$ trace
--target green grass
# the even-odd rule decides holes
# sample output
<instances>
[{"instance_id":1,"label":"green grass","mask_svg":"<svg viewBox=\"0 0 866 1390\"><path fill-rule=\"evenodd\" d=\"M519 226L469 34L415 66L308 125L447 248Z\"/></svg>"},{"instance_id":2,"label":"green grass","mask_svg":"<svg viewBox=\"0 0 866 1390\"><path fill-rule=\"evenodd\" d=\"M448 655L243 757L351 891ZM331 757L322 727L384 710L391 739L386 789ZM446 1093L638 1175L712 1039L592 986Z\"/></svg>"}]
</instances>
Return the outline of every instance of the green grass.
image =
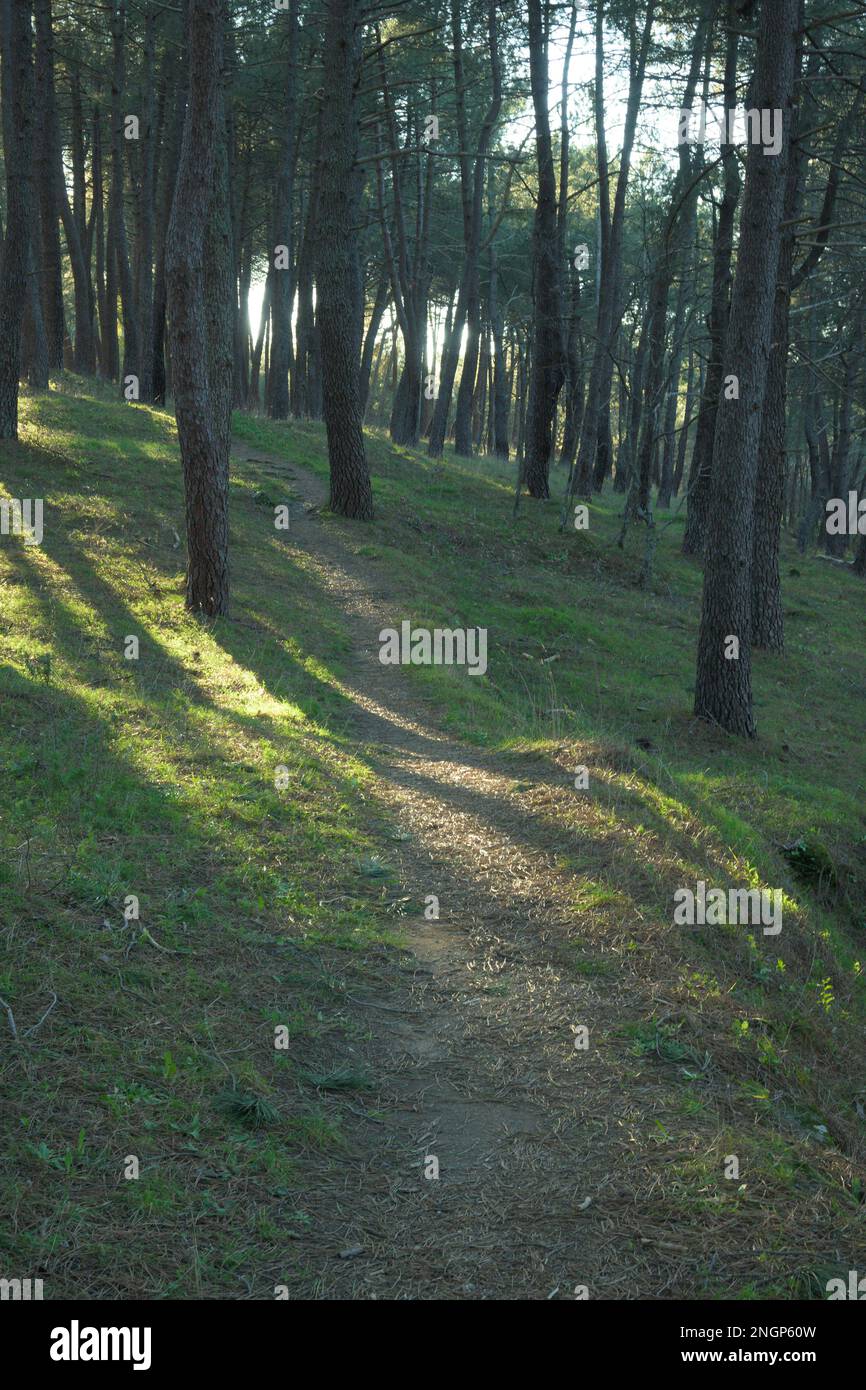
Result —
<instances>
[{"instance_id":1,"label":"green grass","mask_svg":"<svg viewBox=\"0 0 866 1390\"><path fill-rule=\"evenodd\" d=\"M487 746L556 738L559 732L631 745L640 737L657 745L646 759L655 793L700 810L745 858L771 841L816 840L833 853L863 858L862 790L866 759L858 732L866 718L866 652L863 647L863 592L852 576L817 559L800 557L787 537L781 554L788 646L784 656L756 655L756 694L761 740L755 748L694 724L691 716L701 569L679 556L684 510L660 536L652 587L644 594L636 584L642 560L643 532L632 532L623 552L616 547L622 499L608 492L592 501L590 529L559 537L559 503L540 505L524 498L516 521L512 519L513 468L492 459L431 461L372 434L367 437L379 518L359 535L360 553L374 552L398 581L408 618L440 624L458 620L488 628L490 677L486 681L458 679L448 667L410 668L410 674L446 708L452 728ZM314 424L286 426L242 416L236 430L243 439L327 475L321 433ZM554 469L553 487L561 492L562 474Z\"/></svg>"},{"instance_id":2,"label":"green grass","mask_svg":"<svg viewBox=\"0 0 866 1390\"><path fill-rule=\"evenodd\" d=\"M862 1060L866 934L866 753L860 732L866 722L866 650L863 643L864 586L853 575L813 556L801 557L787 535L780 553L788 639L785 655L754 654L759 740L745 743L693 719L692 704L701 583L700 566L679 554L685 510L661 514L652 583L640 587L644 535L634 530L618 548L622 499L609 491L591 502L589 530L559 534L559 505L522 500L517 519L512 516L514 467L488 458L428 460L422 452L393 447L381 432L368 432L377 514L363 527L331 520L359 555L371 556L402 601L391 622L488 628L488 675L481 680L449 667L405 668L444 726L492 754L536 758L539 776L570 784L579 765L589 768L589 790L576 792L570 844L557 858L574 880L574 930L556 954L566 973L603 982L612 971L627 972L642 1015L623 1022L644 1070L665 1067L666 1084L692 1085L689 1075L709 1079L717 1095L744 1084L768 1099L743 1101L742 1122L758 1128L749 1152L764 1147L763 1175L773 1189L778 1144L815 1166L815 1186L844 1210L834 1229L862 1231L862 1207L851 1218L849 1196L866 1154ZM784 926L778 939L737 927L692 931L671 926L673 890L701 879L719 886L782 887ZM236 429L250 445L328 475L320 428L244 417ZM559 843L567 831L542 805L532 807L538 834ZM554 468L552 488L560 496L564 475ZM697 1191L685 1165L682 1191ZM670 1017L658 1022L660 996Z\"/></svg>"},{"instance_id":3,"label":"green grass","mask_svg":"<svg viewBox=\"0 0 866 1390\"><path fill-rule=\"evenodd\" d=\"M373 1083L347 1057L353 1029L343 998L398 939L389 902L400 890L387 867L392 828L376 810L374 772L352 736L350 705L340 683L349 642L343 620L311 569L284 548L269 505L291 498L277 469L248 464L231 479L232 619L202 626L183 611L183 499L174 425L167 413L122 403L73 381L41 398L24 398L21 443L0 446L0 480L8 495L46 498L44 545L0 541L0 994L14 1014L20 1041L2 1052L7 1147L0 1164L3 1266L45 1271L47 1297L236 1297L315 1279L291 1260L291 1236L316 1218L303 1208L304 1171L341 1161L343 1104ZM515 796L522 797L527 763L564 784L585 764L591 779L567 832L538 806L538 834L563 840L559 867L574 878L574 933L561 943L561 968L601 989L617 971L634 981L639 1016L621 1020L632 1065L682 1088L684 1115L700 1115L703 1074L730 1077L754 1123L750 1146L769 1183L790 1183L804 1157L851 1221L845 1175L863 1156L863 960L866 932L863 586L847 573L782 546L788 653L754 660L760 740L745 745L690 717L701 571L679 555L682 515L660 535L652 585L638 588L643 536L616 547L621 499L606 494L592 503L590 531L558 535L558 506L524 503L512 519L513 470L487 459L431 461L369 433L377 519L362 526L323 517L402 599L392 621L488 628L488 676L478 679L449 668L407 668L438 721L474 745L515 761ZM779 939L723 928L689 933L671 925L673 888L697 880L785 887L785 925ZM252 446L327 476L323 428L237 416L235 432ZM683 1200L697 1202L703 1175L682 1168ZM140 1158L140 1180L123 1179L126 1156ZM139 660L125 660L126 637L139 638ZM276 1027L288 1029L288 1050L273 1047ZM657 981L671 1016L656 1018ZM123 916L130 894L140 914Z\"/></svg>"},{"instance_id":4,"label":"green grass","mask_svg":"<svg viewBox=\"0 0 866 1390\"><path fill-rule=\"evenodd\" d=\"M346 738L347 709L331 678L346 648L339 615L322 608L305 575L288 563L246 478L232 482L233 618L204 626L183 612L182 491L173 423L161 413L54 391L40 400L24 400L21 443L2 448L2 482L8 494L46 497L45 540L40 548L5 538L0 548L0 799L0 994L13 1012L20 1043L10 1047L5 1010L0 1015L6 1145L0 1167L0 1263L45 1269L46 1296L161 1297L244 1296L235 1244L255 1247L241 1272L254 1277L259 1298L287 1279L284 1191L296 1185L295 1162L316 1151L323 1163L340 1142L340 1112L314 1104L306 1073L338 1074L349 1038L343 997L369 953L396 939L382 883L358 876L357 863L382 852L383 827L361 799L372 778ZM140 1181L123 1179L126 1155L140 1159ZM139 660L123 659L129 635L139 637ZM288 1027L288 1051L273 1045L277 1025ZM39 1031L28 1036L56 994L57 1003ZM138 899L138 917L123 914L130 894ZM286 788L275 787L276 768L287 769ZM270 1240L260 1239L264 1218L275 1226Z\"/></svg>"},{"instance_id":5,"label":"green grass","mask_svg":"<svg viewBox=\"0 0 866 1390\"><path fill-rule=\"evenodd\" d=\"M694 667L701 584L701 568L678 553L685 513L661 514L660 522L675 518L660 534L652 585L646 592L638 586L644 535L632 531L623 551L616 546L622 500L609 492L592 501L590 530L559 536L559 506L523 500L517 520L512 519L513 467L490 459L428 461L424 454L394 447L378 432L369 433L368 448L375 487L377 519L367 526L340 529L366 551L372 546L404 600L393 621L488 627L489 671L483 680L448 667L407 667L407 674L435 704L448 728L489 749L534 749L547 758L563 746L615 800L613 825L625 809L637 838L663 835L695 872L681 882L695 881L710 843L734 882L786 887L790 910L807 910L814 932L829 932L841 969L852 971L866 941L866 822L862 794L866 773L866 650L862 642L864 593L854 576L814 557L801 558L786 535L781 560L788 643L785 655L754 654L759 739L755 744L728 736L692 718ZM320 427L241 417L236 432L248 442L327 476L327 464ZM562 491L562 472L554 469L553 488Z\"/></svg>"}]
</instances>

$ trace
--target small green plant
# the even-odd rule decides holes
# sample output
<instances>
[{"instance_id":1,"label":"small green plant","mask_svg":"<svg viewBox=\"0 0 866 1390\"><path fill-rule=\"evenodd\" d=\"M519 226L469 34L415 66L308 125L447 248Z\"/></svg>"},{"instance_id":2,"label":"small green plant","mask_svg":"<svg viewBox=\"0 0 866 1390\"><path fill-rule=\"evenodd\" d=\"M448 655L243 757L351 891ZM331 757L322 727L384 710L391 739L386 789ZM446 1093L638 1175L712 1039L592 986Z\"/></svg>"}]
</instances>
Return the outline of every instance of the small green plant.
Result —
<instances>
[{"instance_id":1,"label":"small green plant","mask_svg":"<svg viewBox=\"0 0 866 1390\"><path fill-rule=\"evenodd\" d=\"M218 1108L239 1122L246 1128L255 1130L267 1128L276 1124L280 1118L279 1113L272 1103L258 1094L233 1088L227 1088L217 1099Z\"/></svg>"},{"instance_id":2,"label":"small green plant","mask_svg":"<svg viewBox=\"0 0 866 1390\"><path fill-rule=\"evenodd\" d=\"M677 1034L681 1025L670 1025L652 1020L647 1024L640 1025L634 1030L632 1048L633 1054L640 1057L657 1056L663 1061L678 1062L697 1059L694 1050L679 1040Z\"/></svg>"},{"instance_id":3,"label":"small green plant","mask_svg":"<svg viewBox=\"0 0 866 1390\"><path fill-rule=\"evenodd\" d=\"M816 986L818 993L819 1002L825 1013L829 1013L835 1001L835 997L831 979L827 977L818 982Z\"/></svg>"},{"instance_id":4,"label":"small green plant","mask_svg":"<svg viewBox=\"0 0 866 1390\"><path fill-rule=\"evenodd\" d=\"M835 893L838 887L838 873L830 853L819 840L803 838L784 846L782 852L800 881L813 887L821 894Z\"/></svg>"},{"instance_id":5,"label":"small green plant","mask_svg":"<svg viewBox=\"0 0 866 1390\"><path fill-rule=\"evenodd\" d=\"M375 855L362 857L359 863L359 871L363 876L374 879L390 877L393 871L382 863L381 859Z\"/></svg>"}]
</instances>

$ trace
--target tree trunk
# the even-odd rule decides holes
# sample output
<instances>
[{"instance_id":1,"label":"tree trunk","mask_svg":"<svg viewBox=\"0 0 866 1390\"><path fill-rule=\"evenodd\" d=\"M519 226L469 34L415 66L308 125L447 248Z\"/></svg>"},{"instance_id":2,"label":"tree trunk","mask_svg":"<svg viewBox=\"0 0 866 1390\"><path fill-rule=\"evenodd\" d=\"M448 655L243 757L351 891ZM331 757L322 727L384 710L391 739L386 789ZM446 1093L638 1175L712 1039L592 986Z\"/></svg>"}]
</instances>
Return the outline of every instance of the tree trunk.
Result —
<instances>
[{"instance_id":1,"label":"tree trunk","mask_svg":"<svg viewBox=\"0 0 866 1390\"><path fill-rule=\"evenodd\" d=\"M144 94L140 133L141 152L138 215L137 268L135 295L135 307L139 348L139 400L151 403L154 399L154 277L153 273L155 222L157 132L155 118L155 79L157 10L148 6L144 16Z\"/></svg>"},{"instance_id":2,"label":"tree trunk","mask_svg":"<svg viewBox=\"0 0 866 1390\"><path fill-rule=\"evenodd\" d=\"M712 720L731 733L752 737L756 734L751 685L751 578L757 457L771 343L780 234L790 142L799 0L766 0L761 9L753 103L759 110L782 111L783 145L778 155L767 154L759 143L749 145L739 247L725 351L724 376L738 379L738 398L719 402L714 445L710 504L695 693L695 715Z\"/></svg>"},{"instance_id":3,"label":"tree trunk","mask_svg":"<svg viewBox=\"0 0 866 1390\"><path fill-rule=\"evenodd\" d=\"M124 183L123 172L125 61L126 0L116 0L111 23L113 53L111 97L111 126L112 150L109 230L110 254L114 261L121 299L123 326L123 383L130 377L138 378L140 369L138 330L135 314L133 278L129 260L124 202ZM115 314L114 302L109 304L109 313Z\"/></svg>"},{"instance_id":4,"label":"tree trunk","mask_svg":"<svg viewBox=\"0 0 866 1390\"><path fill-rule=\"evenodd\" d=\"M685 333L685 316L686 284L691 281L695 268L694 263L691 268L692 276L684 266L682 273L677 298L670 356L665 379L667 395L665 399L662 429L662 445L663 453L660 482L656 505L660 510L670 508L674 481L674 461L676 449L675 429L682 363L683 345Z\"/></svg>"},{"instance_id":5,"label":"tree trunk","mask_svg":"<svg viewBox=\"0 0 866 1390\"><path fill-rule=\"evenodd\" d=\"M708 515L711 473L717 412L722 386L722 368L730 304L731 272L735 215L740 193L740 182L736 148L726 138L721 145L724 174L723 189L713 254L713 275L710 308L707 323L710 339L709 359L703 385L689 476L687 517L682 548L684 554L698 555L703 551ZM728 34L725 66L723 111L725 133L730 133L729 119L736 106L737 96L736 70L738 45L736 4L731 0L728 9Z\"/></svg>"},{"instance_id":6,"label":"tree trunk","mask_svg":"<svg viewBox=\"0 0 866 1390\"><path fill-rule=\"evenodd\" d=\"M27 293L28 249L32 232L33 203L32 182L33 109L34 81L31 59L31 7L22 0L2 0L0 11L0 43L2 47L2 98L6 187L6 230L0 274L0 439L17 438L21 323Z\"/></svg>"},{"instance_id":7,"label":"tree trunk","mask_svg":"<svg viewBox=\"0 0 866 1390\"><path fill-rule=\"evenodd\" d=\"M22 322L19 373L26 374L28 385L32 391L47 391L49 387L49 367L48 348L43 316L40 289L40 277L32 242L27 249L27 287Z\"/></svg>"},{"instance_id":8,"label":"tree trunk","mask_svg":"<svg viewBox=\"0 0 866 1390\"><path fill-rule=\"evenodd\" d=\"M97 104L93 112L92 141L92 164L95 254L96 252L96 299L100 330L100 374L110 380L116 379L119 369L119 355L116 313L116 281L110 239L106 256L105 218L102 157L102 127L100 110Z\"/></svg>"},{"instance_id":9,"label":"tree trunk","mask_svg":"<svg viewBox=\"0 0 866 1390\"><path fill-rule=\"evenodd\" d=\"M59 231L60 211L55 166L59 171L61 160L54 80L54 43L50 0L37 0L34 7L35 29L35 100L39 118L35 128L33 160L35 181L38 192L41 256L41 296L50 370L55 371L63 367L64 343L66 334L63 295L61 246Z\"/></svg>"},{"instance_id":10,"label":"tree trunk","mask_svg":"<svg viewBox=\"0 0 866 1390\"><path fill-rule=\"evenodd\" d=\"M471 281L467 297L464 350L454 418L454 453L462 457L471 457L473 451L471 417L479 365L480 325L481 312L479 267L476 260L471 272Z\"/></svg>"},{"instance_id":11,"label":"tree trunk","mask_svg":"<svg viewBox=\"0 0 866 1390\"><path fill-rule=\"evenodd\" d=\"M549 461L553 442L552 431L557 401L564 378L564 347L563 343L556 186L548 109L549 87L546 25L542 10L542 0L528 0L530 75L535 118L538 185L533 234L533 365L530 379L524 464L524 481L531 496L538 499L549 498Z\"/></svg>"},{"instance_id":12,"label":"tree trunk","mask_svg":"<svg viewBox=\"0 0 866 1390\"><path fill-rule=\"evenodd\" d=\"M830 495L830 454L822 400L817 387L817 380L813 379L811 387L807 394L804 415L804 429L809 457L811 487L809 500L800 525L798 537L798 548L801 554L805 553L810 540L813 540L819 523L825 515L826 502ZM815 343L814 322L811 341Z\"/></svg>"},{"instance_id":13,"label":"tree trunk","mask_svg":"<svg viewBox=\"0 0 866 1390\"><path fill-rule=\"evenodd\" d=\"M228 442L226 425L231 386L231 345L229 336L224 367L213 331L219 327L215 298L221 277L219 267L205 267L206 254L215 248L214 238L206 236L209 218L219 218L216 195L220 188L220 145L224 139L220 82L222 0L189 0L189 95L174 202L169 226L166 264L174 399L185 485L188 562L186 608L212 617L228 612Z\"/></svg>"},{"instance_id":14,"label":"tree trunk","mask_svg":"<svg viewBox=\"0 0 866 1390\"><path fill-rule=\"evenodd\" d=\"M176 84L173 113L169 121L166 148L161 162L159 204L156 229L156 249L153 288L153 401L159 405L167 401L168 387L165 354L167 299L166 268L167 237L175 191L183 132L186 103L185 62L173 71Z\"/></svg>"},{"instance_id":15,"label":"tree trunk","mask_svg":"<svg viewBox=\"0 0 866 1390\"><path fill-rule=\"evenodd\" d=\"M251 357L248 400L248 409L257 412L261 410L262 404L259 385L263 346L270 317L273 277L273 270L269 268L262 300L260 322Z\"/></svg>"},{"instance_id":16,"label":"tree trunk","mask_svg":"<svg viewBox=\"0 0 866 1390\"><path fill-rule=\"evenodd\" d=\"M617 309L620 300L622 271L622 244L626 198L637 119L655 10L654 0L648 0L644 26L640 41L632 40L634 59L630 70L622 150L612 217L609 208L609 184L605 128L603 77L604 48L603 33L604 0L598 0L596 10L596 80L594 92L599 178L600 233L597 254L600 260L600 278L595 347L585 403L576 462L569 488L569 497L575 486L584 495L590 494L603 402L610 392L613 343L619 328Z\"/></svg>"},{"instance_id":17,"label":"tree trunk","mask_svg":"<svg viewBox=\"0 0 866 1390\"><path fill-rule=\"evenodd\" d=\"M689 153L689 146L684 140L678 147L679 163L650 289L645 327L647 345L641 389L643 401L637 463L631 478L625 517L637 517L653 528L651 502L652 470L656 446L659 436L659 421L664 389L663 364L669 293L676 265L693 224L697 186L698 160L702 158L702 145L693 161ZM706 3L701 18L696 28L692 46L690 68L681 105L683 111L692 109L711 9Z\"/></svg>"},{"instance_id":18,"label":"tree trunk","mask_svg":"<svg viewBox=\"0 0 866 1390\"><path fill-rule=\"evenodd\" d=\"M853 482L851 472L852 411L857 383L863 368L864 304L862 298L855 312L855 319L847 349L841 360L843 368L838 426L835 437L830 469L830 496L846 501ZM827 530L825 517L824 537L826 554L835 558L843 558L848 545L848 534L833 534Z\"/></svg>"},{"instance_id":19,"label":"tree trunk","mask_svg":"<svg viewBox=\"0 0 866 1390\"><path fill-rule=\"evenodd\" d=\"M494 128L501 108L501 69L496 21L496 6L493 0L487 0L487 24L492 83L492 96L481 125L471 177L468 151L465 101L466 83L463 66L460 0L452 0L451 10L458 134L460 160L464 239L464 257L456 308L450 331L446 335L436 403L430 429L428 456L438 458L442 455L464 328L475 311L478 277L478 257L480 253L485 163ZM469 401L474 387L475 362L468 358L464 363ZM464 413L461 417L461 445L466 451L465 417L465 394ZM477 334L469 346L474 342L477 361Z\"/></svg>"},{"instance_id":20,"label":"tree trunk","mask_svg":"<svg viewBox=\"0 0 866 1390\"><path fill-rule=\"evenodd\" d=\"M673 478L673 496L678 496L683 479L688 438L690 431L691 414L694 400L694 368L693 355L690 350L687 370L685 403L684 410L684 421L677 441L676 460Z\"/></svg>"},{"instance_id":21,"label":"tree trunk","mask_svg":"<svg viewBox=\"0 0 866 1390\"><path fill-rule=\"evenodd\" d=\"M73 278L75 309L74 369L81 374L94 374L96 363L93 315L93 295L86 253L86 222L83 187L83 151L75 152L82 137L77 127L80 110L75 118L73 138L75 196L78 204L78 216L70 205L62 162L61 140L55 94L53 21L50 0L38 0L35 8L36 30L36 100L40 114L36 164L41 191L41 218L43 229L43 305L50 364L53 369L62 365L65 330L62 284L62 268L58 222L62 219Z\"/></svg>"},{"instance_id":22,"label":"tree trunk","mask_svg":"<svg viewBox=\"0 0 866 1390\"><path fill-rule=\"evenodd\" d=\"M383 276L379 282L372 308L370 320L364 340L360 369L359 390L359 398L362 417L366 412L369 394L373 355L377 337L389 296L389 280Z\"/></svg>"},{"instance_id":23,"label":"tree trunk","mask_svg":"<svg viewBox=\"0 0 866 1390\"><path fill-rule=\"evenodd\" d=\"M752 643L754 647L780 652L784 649L784 620L779 569L779 554L785 486L787 405L787 368L789 345L789 317L796 219L801 205L804 169L804 153L797 139L800 123L796 107L792 118L791 151L788 164L775 295L771 350L762 418L756 485L752 569ZM802 40L797 47L795 74L799 82L802 54ZM801 0L798 29L802 31L803 5Z\"/></svg>"},{"instance_id":24,"label":"tree trunk","mask_svg":"<svg viewBox=\"0 0 866 1390\"><path fill-rule=\"evenodd\" d=\"M289 387L289 372L292 355L292 309L294 270L293 203L294 197L296 102L299 31L298 0L290 0L287 16L287 75L284 100L280 108L283 142L275 196L274 245L270 249L273 267L272 302L272 338L268 414L272 419L281 420L288 418L290 406ZM276 246L286 247L285 260L277 259Z\"/></svg>"},{"instance_id":25,"label":"tree trunk","mask_svg":"<svg viewBox=\"0 0 866 1390\"><path fill-rule=\"evenodd\" d=\"M354 519L370 519L373 514L372 492L363 438L359 385L359 329L356 304L356 269L353 263L353 248L357 235L356 177L357 137L356 83L359 60L360 0L327 0L324 60L324 86L328 96L323 112L321 183L321 218L317 283L321 348L323 404L329 452L331 510Z\"/></svg>"},{"instance_id":26,"label":"tree trunk","mask_svg":"<svg viewBox=\"0 0 866 1390\"><path fill-rule=\"evenodd\" d=\"M297 418L321 418L321 368L319 336L317 329L313 288L317 240L319 235L323 107L320 103L315 140L315 147L305 223L298 260L297 279L297 348L291 393L292 414Z\"/></svg>"},{"instance_id":27,"label":"tree trunk","mask_svg":"<svg viewBox=\"0 0 866 1390\"><path fill-rule=\"evenodd\" d=\"M505 370L503 318L499 300L498 261L494 236L491 240L489 256L489 288L488 303L493 344L493 363L491 413L492 425L492 450L495 456L505 460L509 459L509 423L508 414L509 393Z\"/></svg>"},{"instance_id":28,"label":"tree trunk","mask_svg":"<svg viewBox=\"0 0 866 1390\"><path fill-rule=\"evenodd\" d=\"M574 464L579 437L583 410L583 377L581 364L583 349L581 327L581 292L579 271L572 265L571 273L570 302L565 350L565 399L566 405L560 461L571 470Z\"/></svg>"}]
</instances>

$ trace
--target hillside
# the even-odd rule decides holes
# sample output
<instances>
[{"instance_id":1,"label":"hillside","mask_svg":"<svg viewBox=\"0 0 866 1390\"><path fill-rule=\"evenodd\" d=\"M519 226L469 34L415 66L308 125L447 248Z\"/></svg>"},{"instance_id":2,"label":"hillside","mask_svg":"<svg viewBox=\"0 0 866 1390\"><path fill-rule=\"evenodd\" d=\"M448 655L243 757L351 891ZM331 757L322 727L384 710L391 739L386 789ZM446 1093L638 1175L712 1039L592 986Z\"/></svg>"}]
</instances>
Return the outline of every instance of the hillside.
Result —
<instances>
[{"instance_id":1,"label":"hillside","mask_svg":"<svg viewBox=\"0 0 866 1390\"><path fill-rule=\"evenodd\" d=\"M184 611L183 493L174 417L69 376L63 389L22 399L20 441L0 443L4 495L45 498L43 543L0 542L0 998L2 1105L12 1141L0 1161L4 1264L43 1276L53 1298L269 1298L280 1285L293 1297L566 1298L585 1285L593 1298L824 1298L827 1279L856 1267L863 1240L866 1081L861 1073L866 915L863 586L847 569L782 544L787 654L754 657L759 740L739 741L691 717L701 569L680 555L683 513L660 512L653 580L641 588L642 533L617 546L622 501L608 489L590 504L588 530L559 533L559 502L514 504L514 469L489 459L436 461L367 434L377 517L362 525L323 510L328 465L323 427L236 415L230 501L231 617L203 623ZM785 890L782 932L674 925L674 894L698 884ZM378 634L402 623L488 630L487 672L381 664ZM289 502L289 530L274 528L274 507Z\"/></svg>"}]
</instances>

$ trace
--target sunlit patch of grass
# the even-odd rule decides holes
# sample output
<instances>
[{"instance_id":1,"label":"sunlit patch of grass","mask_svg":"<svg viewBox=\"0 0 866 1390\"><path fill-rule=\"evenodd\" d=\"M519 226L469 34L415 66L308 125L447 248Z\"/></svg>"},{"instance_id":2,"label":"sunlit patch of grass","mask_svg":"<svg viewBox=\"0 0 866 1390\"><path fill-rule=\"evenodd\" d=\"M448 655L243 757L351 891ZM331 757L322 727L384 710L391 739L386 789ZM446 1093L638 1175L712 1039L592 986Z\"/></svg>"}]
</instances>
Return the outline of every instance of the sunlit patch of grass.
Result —
<instances>
[{"instance_id":1,"label":"sunlit patch of grass","mask_svg":"<svg viewBox=\"0 0 866 1390\"><path fill-rule=\"evenodd\" d=\"M649 967L681 1011L658 1036L655 1022L639 1024L654 1058L686 1048L678 1068L696 1070L710 1054L712 1077L758 1078L740 1098L745 1125L764 1095L781 1091L833 1113L839 1142L855 1157L866 1145L851 1078L866 1012L862 962L866 864L862 787L866 778L864 743L851 734L866 718L866 655L861 644L863 585L836 567L795 558L791 537L783 537L781 566L785 595L797 599L785 656L754 654L754 674L760 738L752 745L727 737L691 719L701 570L679 555L682 520L660 534L653 585L638 589L641 537L616 548L622 499L609 494L593 499L589 532L558 535L559 507L524 500L512 519L514 468L486 458L428 460L422 451L395 450L382 430L368 434L378 514L364 538L414 624L484 626L488 629L488 673L481 679L443 668L409 668L408 675L461 737L491 752L534 754L565 779L579 763L590 767L589 790L577 793L567 828L533 807L534 822L573 847L556 854L560 872L575 876L575 937L557 957L571 976L591 981L598 960L626 968L637 982ZM784 925L779 939L748 928L676 929L672 923L674 890L702 879L711 885L782 888ZM246 418L237 427L249 441L324 475L327 459L309 435L296 444L293 428ZM827 854L820 884L812 886L785 846L819 843ZM790 1128L790 1108L770 1105L765 1123ZM351 541L352 527L333 519L329 522ZM831 902L826 883L839 884Z\"/></svg>"},{"instance_id":2,"label":"sunlit patch of grass","mask_svg":"<svg viewBox=\"0 0 866 1390\"><path fill-rule=\"evenodd\" d=\"M271 517L253 500L258 486L237 488L233 503L234 611L229 623L198 624L182 608L182 491L173 420L161 411L123 406L104 388L95 400L70 383L65 391L23 400L22 441L3 450L3 482L11 494L46 497L46 531L43 546L0 545L0 693L8 713L0 732L0 938L5 942L3 990L22 1035L56 1004L25 1052L5 1049L2 1085L21 1117L20 1140L0 1172L0 1201L16 1215L16 1236L0 1238L3 1252L21 1251L44 1268L52 1297L83 1293L58 1256L72 1236L88 1281L84 1296L218 1296L237 1292L236 1262L251 1259L253 1272L284 1254L257 1248L252 1235L278 1225L284 1190L298 1184L294 1156L338 1151L342 1139L325 1090L317 1108L303 1102L292 1060L274 1048L273 1021L288 1023L310 1066L327 1075L338 1018L320 1022L335 996L329 961L339 960L343 987L362 966L364 951L399 941L397 925L376 898L352 895L357 861L382 849L361 799L373 776L346 735L346 703L336 673L347 646L339 612L326 608L272 540ZM177 1268L191 1217L209 1215L200 1230L195 1274ZM253 1125L233 1122L214 1100L225 1091L251 1100ZM91 1239L96 1231L125 1228L134 1211L135 1242ZM230 1251L212 1221L222 1213L235 1224L237 1248ZM131 1153L142 1160L139 1180L124 1180L124 1162ZM229 1189L249 1169L243 1208ZM129 635L140 641L137 661L124 656ZM70 1143L81 1130L87 1135L83 1158ZM24 1192L12 1164L28 1178Z\"/></svg>"}]
</instances>

